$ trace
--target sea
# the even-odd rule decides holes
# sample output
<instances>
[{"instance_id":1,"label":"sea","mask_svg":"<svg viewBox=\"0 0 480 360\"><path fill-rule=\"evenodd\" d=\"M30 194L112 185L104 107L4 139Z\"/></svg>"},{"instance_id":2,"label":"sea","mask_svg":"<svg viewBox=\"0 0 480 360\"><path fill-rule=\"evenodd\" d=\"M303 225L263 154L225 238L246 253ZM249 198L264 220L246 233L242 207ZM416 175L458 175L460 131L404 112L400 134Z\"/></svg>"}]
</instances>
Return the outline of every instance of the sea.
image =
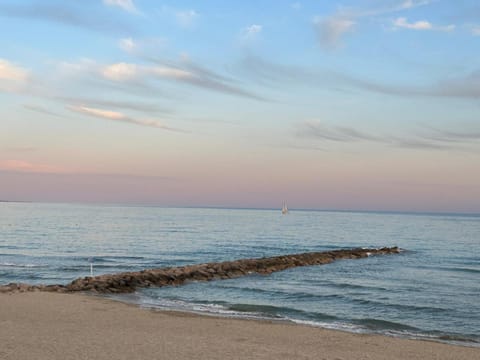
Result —
<instances>
[{"instance_id":1,"label":"sea","mask_svg":"<svg viewBox=\"0 0 480 360\"><path fill-rule=\"evenodd\" d=\"M398 337L429 340L480 347L480 215L291 210L288 215L282 215L280 210L193 208L174 208L138 206L28 203L0 202L0 285L15 282L54 284L65 284L79 277L89 276L92 267L94 275L247 258L258 258L285 254L353 248L372 248L398 246L404 251L398 255L373 256L354 260L341 260L327 265L300 267L267 275L251 275L240 278L207 282L192 282L184 285L140 290L135 293L117 296L113 299L155 309L193 312L216 316L290 322L357 333L372 333Z\"/></svg>"}]
</instances>

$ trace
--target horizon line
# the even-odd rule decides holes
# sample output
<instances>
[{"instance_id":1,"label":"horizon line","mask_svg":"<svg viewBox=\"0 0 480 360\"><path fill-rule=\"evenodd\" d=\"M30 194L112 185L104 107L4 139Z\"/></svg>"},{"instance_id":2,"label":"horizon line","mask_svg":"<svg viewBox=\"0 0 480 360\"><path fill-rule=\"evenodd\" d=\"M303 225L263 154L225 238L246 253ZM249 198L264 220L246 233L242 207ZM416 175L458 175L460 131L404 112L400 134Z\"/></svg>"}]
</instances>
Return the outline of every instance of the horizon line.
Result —
<instances>
[{"instance_id":1,"label":"horizon line","mask_svg":"<svg viewBox=\"0 0 480 360\"><path fill-rule=\"evenodd\" d=\"M247 210L263 210L268 211L281 210L281 207L260 207L238 206L226 206L204 205L169 205L138 203L104 202L59 201L40 201L18 200L12 200L0 199L0 203L17 203L48 204L63 204L97 206L142 207L174 208L183 209L202 209ZM405 215L413 215L466 216L480 217L480 212L472 212L438 211L396 210L385 210L377 209L373 210L363 209L355 209L315 208L293 208L289 207L289 212L306 212L310 211L315 212L329 212L352 213L390 214Z\"/></svg>"}]
</instances>

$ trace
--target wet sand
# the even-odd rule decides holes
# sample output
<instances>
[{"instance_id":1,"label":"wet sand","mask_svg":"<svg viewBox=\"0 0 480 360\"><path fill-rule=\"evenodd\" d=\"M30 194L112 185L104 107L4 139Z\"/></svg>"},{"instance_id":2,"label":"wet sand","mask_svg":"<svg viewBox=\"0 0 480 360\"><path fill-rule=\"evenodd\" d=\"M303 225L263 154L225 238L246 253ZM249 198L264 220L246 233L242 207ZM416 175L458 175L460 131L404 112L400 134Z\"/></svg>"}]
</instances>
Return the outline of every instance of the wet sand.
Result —
<instances>
[{"instance_id":1,"label":"wet sand","mask_svg":"<svg viewBox=\"0 0 480 360\"><path fill-rule=\"evenodd\" d=\"M102 298L76 294L64 294L40 292L0 294L0 359L5 360L106 359L170 359L330 359L334 360L361 359L379 360L390 359L448 359L463 360L480 359L480 348L471 348L426 341L401 339L372 335L359 335L281 322L275 322L229 319L174 312L167 312L148 310Z\"/></svg>"}]
</instances>

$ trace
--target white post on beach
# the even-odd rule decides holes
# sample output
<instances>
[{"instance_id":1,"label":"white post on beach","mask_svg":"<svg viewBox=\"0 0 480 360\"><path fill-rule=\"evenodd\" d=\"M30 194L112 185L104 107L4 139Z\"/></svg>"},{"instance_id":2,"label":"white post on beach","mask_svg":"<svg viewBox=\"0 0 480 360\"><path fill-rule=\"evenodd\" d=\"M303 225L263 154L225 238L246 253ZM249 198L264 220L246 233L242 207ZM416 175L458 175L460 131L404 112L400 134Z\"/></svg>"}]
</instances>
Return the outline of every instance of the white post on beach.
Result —
<instances>
[{"instance_id":1,"label":"white post on beach","mask_svg":"<svg viewBox=\"0 0 480 360\"><path fill-rule=\"evenodd\" d=\"M88 261L89 259L90 267L90 276L93 277L93 258L89 258Z\"/></svg>"}]
</instances>

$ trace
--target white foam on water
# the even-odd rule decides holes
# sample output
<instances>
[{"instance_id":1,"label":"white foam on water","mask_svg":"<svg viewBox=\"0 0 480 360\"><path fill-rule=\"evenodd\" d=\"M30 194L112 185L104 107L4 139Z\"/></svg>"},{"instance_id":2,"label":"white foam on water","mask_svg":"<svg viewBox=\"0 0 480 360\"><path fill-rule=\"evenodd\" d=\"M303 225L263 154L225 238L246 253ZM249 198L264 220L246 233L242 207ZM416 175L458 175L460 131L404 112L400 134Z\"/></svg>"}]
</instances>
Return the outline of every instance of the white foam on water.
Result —
<instances>
[{"instance_id":1,"label":"white foam on water","mask_svg":"<svg viewBox=\"0 0 480 360\"><path fill-rule=\"evenodd\" d=\"M367 330L357 325L345 323L335 322L324 322L307 320L303 320L288 318L288 320L301 325L305 325L333 330L338 330L355 333L367 333Z\"/></svg>"},{"instance_id":2,"label":"white foam on water","mask_svg":"<svg viewBox=\"0 0 480 360\"><path fill-rule=\"evenodd\" d=\"M6 262L1 262L0 265L0 267L6 267L25 268L36 268L45 267L45 265L35 264L22 264Z\"/></svg>"}]
</instances>

